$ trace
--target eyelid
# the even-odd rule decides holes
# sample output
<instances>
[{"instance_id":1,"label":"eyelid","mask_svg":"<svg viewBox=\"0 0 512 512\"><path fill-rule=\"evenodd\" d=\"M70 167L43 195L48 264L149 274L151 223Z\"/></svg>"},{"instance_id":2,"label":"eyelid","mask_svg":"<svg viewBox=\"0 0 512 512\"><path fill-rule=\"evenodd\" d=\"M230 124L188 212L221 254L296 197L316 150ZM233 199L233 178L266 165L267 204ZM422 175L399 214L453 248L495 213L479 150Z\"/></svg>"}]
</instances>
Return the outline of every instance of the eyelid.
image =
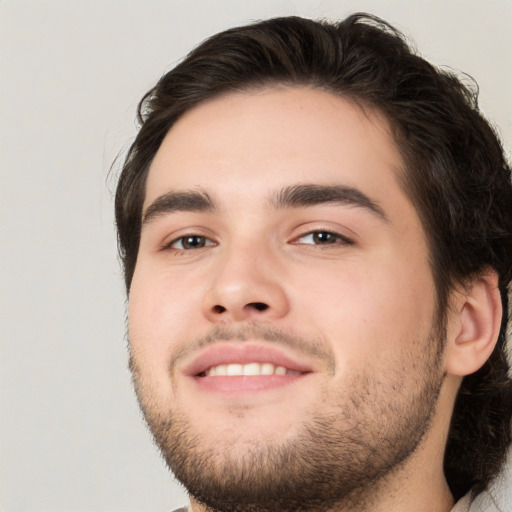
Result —
<instances>
[{"instance_id":1,"label":"eyelid","mask_svg":"<svg viewBox=\"0 0 512 512\"><path fill-rule=\"evenodd\" d=\"M304 232L297 236L293 239L292 243L298 245L310 245L323 246L327 247L329 246L352 245L356 243L353 238L346 235L335 229L329 228L324 228L320 227L313 229L305 230ZM317 243L312 243L300 242L300 240L304 238L309 236L313 236L320 233L329 234L339 239L333 242L323 244Z\"/></svg>"},{"instance_id":2,"label":"eyelid","mask_svg":"<svg viewBox=\"0 0 512 512\"><path fill-rule=\"evenodd\" d=\"M175 232L172 236L166 237L165 241L162 243L161 248L162 251L170 250L187 252L201 249L207 247L212 247L218 244L212 235L205 233L203 229L197 228L192 228L181 231ZM201 247L197 247L196 249L191 248L173 247L173 245L181 242L185 239L190 237L204 238L206 242L205 246Z\"/></svg>"},{"instance_id":3,"label":"eyelid","mask_svg":"<svg viewBox=\"0 0 512 512\"><path fill-rule=\"evenodd\" d=\"M203 235L191 234L193 235L184 235L176 238L167 245L168 248L185 251L201 249L205 247L210 247L216 245L211 239ZM199 238L204 239L205 244L201 246L188 248L184 247L172 247L176 244L179 243L183 244L183 241L188 238Z\"/></svg>"}]
</instances>

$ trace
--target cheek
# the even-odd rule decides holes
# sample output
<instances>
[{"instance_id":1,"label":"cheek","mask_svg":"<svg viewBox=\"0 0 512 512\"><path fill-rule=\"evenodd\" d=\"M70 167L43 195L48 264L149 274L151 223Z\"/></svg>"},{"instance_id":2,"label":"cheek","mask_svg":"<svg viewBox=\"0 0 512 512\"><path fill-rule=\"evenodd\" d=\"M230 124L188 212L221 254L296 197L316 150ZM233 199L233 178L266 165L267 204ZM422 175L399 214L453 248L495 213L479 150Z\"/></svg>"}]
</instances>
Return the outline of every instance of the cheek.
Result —
<instances>
[{"instance_id":1,"label":"cheek","mask_svg":"<svg viewBox=\"0 0 512 512\"><path fill-rule=\"evenodd\" d=\"M336 268L316 268L296 274L297 286L295 292L298 315L302 325L312 324L330 343L343 361L351 361L365 357L375 358L375 354L383 350L399 349L404 342L430 332L434 311L435 297L433 285L428 268L410 267L393 258L380 258L377 264L350 262Z\"/></svg>"},{"instance_id":2,"label":"cheek","mask_svg":"<svg viewBox=\"0 0 512 512\"><path fill-rule=\"evenodd\" d=\"M201 303L197 288L193 286L194 279L179 279L162 271L139 267L135 272L130 293L128 309L128 321L130 345L133 354L141 362L154 368L167 365L172 348L182 340L186 339L187 329L195 310L200 307Z\"/></svg>"},{"instance_id":3,"label":"cheek","mask_svg":"<svg viewBox=\"0 0 512 512\"><path fill-rule=\"evenodd\" d=\"M197 297L193 296L193 286L180 286L180 281L157 270L146 268L141 265L135 272L131 287L128 308L128 323L130 356L136 372L135 378L139 399L143 401L148 412L168 407L175 399L173 391L174 386L169 366L174 348L185 340L190 333L187 329L187 324L190 325L191 311L191 304L198 303Z\"/></svg>"}]
</instances>

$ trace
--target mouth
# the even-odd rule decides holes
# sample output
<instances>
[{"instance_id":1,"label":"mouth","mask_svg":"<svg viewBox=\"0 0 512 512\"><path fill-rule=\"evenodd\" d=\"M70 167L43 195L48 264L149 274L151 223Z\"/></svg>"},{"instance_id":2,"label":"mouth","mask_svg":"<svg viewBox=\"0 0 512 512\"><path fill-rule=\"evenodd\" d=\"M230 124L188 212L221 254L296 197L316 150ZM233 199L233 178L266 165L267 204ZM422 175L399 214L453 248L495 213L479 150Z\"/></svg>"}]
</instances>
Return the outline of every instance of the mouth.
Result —
<instances>
[{"instance_id":1,"label":"mouth","mask_svg":"<svg viewBox=\"0 0 512 512\"><path fill-rule=\"evenodd\" d=\"M239 393L268 390L289 385L313 372L311 365L287 355L274 347L250 344L246 342L240 344L232 343L220 343L203 350L184 371L185 375L192 378L200 389L208 391Z\"/></svg>"},{"instance_id":2,"label":"mouth","mask_svg":"<svg viewBox=\"0 0 512 512\"><path fill-rule=\"evenodd\" d=\"M247 376L294 375L300 375L301 372L297 370L292 370L283 366L276 366L275 364L268 362L263 363L255 362L244 364L222 364L208 368L207 370L200 373L197 377L203 377L226 376L230 377L235 376Z\"/></svg>"}]
</instances>

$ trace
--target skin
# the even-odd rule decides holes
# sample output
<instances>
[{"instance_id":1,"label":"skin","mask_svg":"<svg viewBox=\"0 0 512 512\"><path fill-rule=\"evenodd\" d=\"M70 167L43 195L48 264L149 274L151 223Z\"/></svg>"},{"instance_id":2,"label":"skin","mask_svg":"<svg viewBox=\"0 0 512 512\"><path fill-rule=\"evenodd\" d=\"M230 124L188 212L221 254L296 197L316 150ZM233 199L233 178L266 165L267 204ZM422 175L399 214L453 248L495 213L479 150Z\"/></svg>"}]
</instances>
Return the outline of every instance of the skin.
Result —
<instances>
[{"instance_id":1,"label":"skin","mask_svg":"<svg viewBox=\"0 0 512 512\"><path fill-rule=\"evenodd\" d=\"M434 324L436 300L424 231L413 205L401 188L398 177L402 161L384 117L320 90L273 88L255 92L232 94L206 103L186 113L169 132L152 163L147 182L144 211L148 211L163 195L178 191L201 191L211 198L216 208L155 211L143 225L139 253L130 293L129 324L131 359L141 406L153 421L166 421L170 411L177 411L202 449L213 455L212 464L221 468L228 438L230 457L243 459L253 447L294 441L313 415L335 415L341 406L349 418L353 407L346 397L357 397L362 391L354 388L363 375L372 382L369 403L393 404L399 394L405 399L397 404L407 411L433 367L440 387L428 430L411 455L365 494L373 511L449 511L454 504L442 472L442 458L453 404L461 376L478 363L469 348L462 363L455 342L464 331L465 319L474 316L460 297L447 321L447 352L437 359L430 347L441 340ZM276 384L260 378L256 387L239 378L235 385L206 387L189 371L206 348L221 351L227 347L255 347L255 351L275 350L308 370L298 378L286 378ZM307 184L348 187L363 192L378 212L362 205L335 203L279 207L271 202L283 188ZM264 339L264 327L302 341ZM383 420L375 414L368 424L377 431ZM182 245L187 236L193 236L197 247ZM365 510L353 501L342 510ZM193 512L206 509L192 498Z\"/></svg>"}]
</instances>

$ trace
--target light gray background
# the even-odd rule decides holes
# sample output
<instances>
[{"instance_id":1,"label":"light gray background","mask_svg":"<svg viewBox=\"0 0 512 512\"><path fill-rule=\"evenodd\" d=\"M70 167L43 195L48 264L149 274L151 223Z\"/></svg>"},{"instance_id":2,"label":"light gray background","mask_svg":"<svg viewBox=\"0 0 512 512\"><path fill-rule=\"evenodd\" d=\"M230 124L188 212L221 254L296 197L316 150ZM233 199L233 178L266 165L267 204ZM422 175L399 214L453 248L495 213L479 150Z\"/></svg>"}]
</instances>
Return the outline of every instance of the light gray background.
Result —
<instances>
[{"instance_id":1,"label":"light gray background","mask_svg":"<svg viewBox=\"0 0 512 512\"><path fill-rule=\"evenodd\" d=\"M4 512L166 511L186 502L185 496L167 472L141 420L130 385L124 336L124 291L117 261L112 209L113 181L107 179L109 167L118 152L127 148L135 133L134 111L140 97L162 73L205 37L228 27L271 16L296 14L311 17L339 18L360 9L385 17L414 38L423 55L435 63L465 70L479 80L483 110L499 126L507 149L512 147L512 0L379 1L303 0L221 0L90 2L0 1L0 277L0 509Z\"/></svg>"}]
</instances>

